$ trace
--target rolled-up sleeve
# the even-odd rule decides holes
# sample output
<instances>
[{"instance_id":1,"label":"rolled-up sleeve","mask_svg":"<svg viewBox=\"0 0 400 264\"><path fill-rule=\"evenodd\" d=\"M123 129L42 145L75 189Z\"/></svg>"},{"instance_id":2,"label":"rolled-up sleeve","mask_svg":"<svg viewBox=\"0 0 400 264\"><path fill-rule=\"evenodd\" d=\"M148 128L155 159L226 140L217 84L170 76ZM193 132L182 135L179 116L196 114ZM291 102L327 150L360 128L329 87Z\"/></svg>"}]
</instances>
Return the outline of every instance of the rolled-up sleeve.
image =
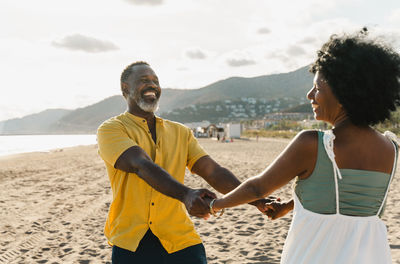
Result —
<instances>
[{"instance_id":1,"label":"rolled-up sleeve","mask_svg":"<svg viewBox=\"0 0 400 264\"><path fill-rule=\"evenodd\" d=\"M190 129L188 129L188 147L187 166L190 171L191 171L193 166L197 161L199 159L204 156L208 155L204 149L200 145Z\"/></svg>"},{"instance_id":2,"label":"rolled-up sleeve","mask_svg":"<svg viewBox=\"0 0 400 264\"><path fill-rule=\"evenodd\" d=\"M97 133L98 150L99 154L103 160L109 164L114 167L115 163L122 153L126 151L128 148L139 145L133 139L129 137L125 128L123 124L117 120L109 120L104 123L98 128Z\"/></svg>"}]
</instances>

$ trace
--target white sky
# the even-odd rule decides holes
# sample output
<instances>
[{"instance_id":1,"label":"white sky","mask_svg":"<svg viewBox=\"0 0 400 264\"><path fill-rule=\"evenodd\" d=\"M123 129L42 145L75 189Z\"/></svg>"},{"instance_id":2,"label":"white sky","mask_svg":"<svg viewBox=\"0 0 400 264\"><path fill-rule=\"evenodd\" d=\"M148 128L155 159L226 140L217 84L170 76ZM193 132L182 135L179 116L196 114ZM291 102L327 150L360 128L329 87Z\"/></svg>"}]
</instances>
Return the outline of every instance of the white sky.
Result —
<instances>
[{"instance_id":1,"label":"white sky","mask_svg":"<svg viewBox=\"0 0 400 264\"><path fill-rule=\"evenodd\" d=\"M149 62L158 75L163 88L199 88L219 80L234 76L249 77L290 71L311 63L318 49L332 33L353 32L366 25L377 34L384 34L393 41L396 49L400 51L400 0L304 0L300 1L282 0L112 0L0 0L0 120L19 117L51 108L73 109L95 103L107 97L120 93L119 82L120 74L125 66L136 60L144 60Z\"/></svg>"}]
</instances>

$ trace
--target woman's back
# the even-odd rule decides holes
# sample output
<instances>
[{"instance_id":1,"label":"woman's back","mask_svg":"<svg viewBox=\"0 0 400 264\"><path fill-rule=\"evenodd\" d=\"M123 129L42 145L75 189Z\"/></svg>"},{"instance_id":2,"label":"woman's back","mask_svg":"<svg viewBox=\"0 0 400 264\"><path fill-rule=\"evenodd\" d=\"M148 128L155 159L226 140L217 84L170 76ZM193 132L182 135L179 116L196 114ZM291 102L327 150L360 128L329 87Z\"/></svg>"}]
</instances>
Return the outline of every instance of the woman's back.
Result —
<instances>
[{"instance_id":1,"label":"woman's back","mask_svg":"<svg viewBox=\"0 0 400 264\"><path fill-rule=\"evenodd\" d=\"M344 133L340 134L339 141L331 131L326 132L318 131L318 138L317 159L314 170L307 179L298 179L295 186L294 209L293 220L287 237L282 255L281 263L391 263L390 249L387 240L387 234L385 224L376 216L381 213L394 170L394 165L397 158L397 146L384 136L362 134L359 138L351 137L343 138ZM336 161L339 157L342 162L339 166ZM379 162L387 164L380 167ZM386 159L390 159L389 164Z\"/></svg>"},{"instance_id":2,"label":"woman's back","mask_svg":"<svg viewBox=\"0 0 400 264\"><path fill-rule=\"evenodd\" d=\"M340 130L340 129L332 131L335 135L334 145L335 161L340 169L349 169L373 171L390 174L393 168L393 161L395 153L392 142L385 136L369 127L363 128L352 126L352 127Z\"/></svg>"},{"instance_id":3,"label":"woman's back","mask_svg":"<svg viewBox=\"0 0 400 264\"><path fill-rule=\"evenodd\" d=\"M338 165L342 179L338 179L339 213L344 215L361 216L368 216L375 215L379 212L384 199L389 182L394 162L394 146L392 142L384 136L376 133L375 138L369 140L364 144L357 138L354 142L347 140L343 140L337 149L337 137L334 141L334 149L335 155L340 152L335 158L336 162L339 157L343 160L342 165ZM334 169L333 163L329 157L324 146L323 140L324 132L318 131L318 144L317 155L315 166L311 175L304 179L297 179L295 186L295 191L304 208L313 212L323 214L336 214L336 195ZM386 167L380 166L379 162L385 163ZM368 144L372 144L372 146L368 148ZM366 136L360 137L365 140Z\"/></svg>"}]
</instances>

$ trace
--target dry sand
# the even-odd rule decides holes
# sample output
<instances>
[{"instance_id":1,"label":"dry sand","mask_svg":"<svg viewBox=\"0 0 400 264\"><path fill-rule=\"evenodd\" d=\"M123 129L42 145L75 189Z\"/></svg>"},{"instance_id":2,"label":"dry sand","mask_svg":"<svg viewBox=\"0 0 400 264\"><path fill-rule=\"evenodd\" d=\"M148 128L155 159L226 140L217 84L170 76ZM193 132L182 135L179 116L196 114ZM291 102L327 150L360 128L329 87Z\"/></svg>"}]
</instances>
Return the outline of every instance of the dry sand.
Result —
<instances>
[{"instance_id":1,"label":"dry sand","mask_svg":"<svg viewBox=\"0 0 400 264\"><path fill-rule=\"evenodd\" d=\"M108 179L102 160L98 157L96 146L85 146L41 153L21 154L0 158L0 263L110 263L111 251L103 234L103 227L111 197ZM291 218L291 213L279 220L271 221L261 214L252 206L244 205L226 211L222 218L211 218L207 221L197 219L193 219L197 229L205 244L209 263L278 263ZM201 139L200 142L216 161L233 171L242 180L259 173L280 153L289 141L282 139L262 139L258 141L236 141L232 143L221 143L208 139ZM392 184L384 220L388 227L389 239L394 263L400 263L400 207L394 205L400 203L400 170ZM200 177L187 173L186 184L194 188L209 187ZM286 199L291 198L291 188L290 184L273 195Z\"/></svg>"}]
</instances>

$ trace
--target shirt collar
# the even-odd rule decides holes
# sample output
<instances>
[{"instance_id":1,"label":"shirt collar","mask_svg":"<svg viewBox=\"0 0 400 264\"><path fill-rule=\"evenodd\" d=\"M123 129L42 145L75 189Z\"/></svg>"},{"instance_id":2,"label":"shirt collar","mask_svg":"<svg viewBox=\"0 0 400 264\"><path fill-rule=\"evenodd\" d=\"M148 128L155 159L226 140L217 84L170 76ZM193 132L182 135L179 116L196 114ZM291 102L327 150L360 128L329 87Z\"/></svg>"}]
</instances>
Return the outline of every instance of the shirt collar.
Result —
<instances>
[{"instance_id":1,"label":"shirt collar","mask_svg":"<svg viewBox=\"0 0 400 264\"><path fill-rule=\"evenodd\" d=\"M143 124L147 123L145 122L147 121L143 118L132 114L127 111L126 110L125 115L136 123ZM156 123L159 123L163 128L164 126L164 120L160 117L156 115L155 114Z\"/></svg>"},{"instance_id":2,"label":"shirt collar","mask_svg":"<svg viewBox=\"0 0 400 264\"><path fill-rule=\"evenodd\" d=\"M164 126L164 119L163 119L160 117L156 115L155 114L156 122L157 123L159 123L163 128Z\"/></svg>"}]
</instances>

